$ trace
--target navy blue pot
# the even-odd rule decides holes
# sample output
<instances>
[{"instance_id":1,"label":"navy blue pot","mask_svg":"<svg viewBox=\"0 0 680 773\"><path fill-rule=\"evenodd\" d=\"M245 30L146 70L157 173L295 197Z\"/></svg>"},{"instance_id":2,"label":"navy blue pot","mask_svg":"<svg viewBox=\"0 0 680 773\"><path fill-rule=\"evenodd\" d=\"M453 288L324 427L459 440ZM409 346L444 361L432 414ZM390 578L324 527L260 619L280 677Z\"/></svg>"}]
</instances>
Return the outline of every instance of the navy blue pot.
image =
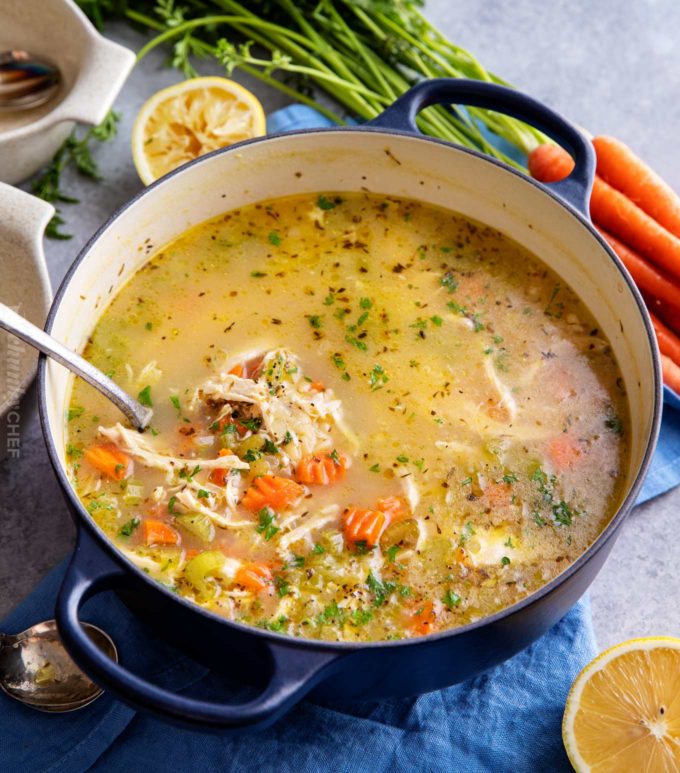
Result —
<instances>
[{"instance_id":1,"label":"navy blue pot","mask_svg":"<svg viewBox=\"0 0 680 773\"><path fill-rule=\"evenodd\" d=\"M58 599L56 614L62 638L73 659L98 683L131 705L168 720L202 728L262 727L273 722L309 693L329 699L371 699L419 694L463 681L513 656L551 628L585 592L607 557L625 517L635 501L656 443L661 411L661 380L654 336L641 299L625 269L593 229L588 217L588 204L595 168L593 148L577 129L542 104L515 91L488 83L444 79L420 83L367 126L297 133L358 138L374 133L389 138L409 137L424 154L447 143L419 136L415 121L418 111L431 104L457 103L494 109L530 122L569 150L577 165L567 180L544 187L488 158L464 149L450 148L459 157L476 157L477 163L499 167L517 178L518 187L551 199L586 235L629 304L625 331L643 350L641 360L648 365L647 412L637 445L635 469L620 509L595 543L577 561L546 586L512 607L472 624L417 639L370 643L330 643L297 639L235 623L205 611L152 581L119 553L97 528L68 483L54 426L51 388L46 360L41 360L39 373L41 418L50 456L78 526L78 543ZM255 699L244 704L208 703L161 689L106 658L89 640L78 619L82 602L106 589L113 589L164 638L211 666L218 667L226 650L238 653L245 680L259 681L263 689ZM203 157L146 189L108 222L85 248L60 287L46 326L51 331L68 301L79 268L92 248L125 214L173 177L185 175L194 165L216 163L218 158L278 140L269 136Z\"/></svg>"}]
</instances>

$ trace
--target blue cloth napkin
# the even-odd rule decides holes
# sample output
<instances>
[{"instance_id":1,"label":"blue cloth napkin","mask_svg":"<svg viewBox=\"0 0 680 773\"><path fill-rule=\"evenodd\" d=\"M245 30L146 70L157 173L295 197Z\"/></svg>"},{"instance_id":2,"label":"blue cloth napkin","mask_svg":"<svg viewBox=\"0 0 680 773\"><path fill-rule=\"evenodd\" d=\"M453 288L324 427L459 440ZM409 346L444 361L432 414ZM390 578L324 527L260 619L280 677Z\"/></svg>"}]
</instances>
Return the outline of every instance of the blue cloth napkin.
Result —
<instances>
[{"instance_id":1,"label":"blue cloth napkin","mask_svg":"<svg viewBox=\"0 0 680 773\"><path fill-rule=\"evenodd\" d=\"M86 709L67 715L42 715L0 694L0 770L4 773L34 772L75 773L88 770L112 772L186 770L314 773L320 771L367 773L459 770L474 773L567 771L571 769L561 743L561 718L568 689L579 670L597 654L588 600L586 596L552 629L531 647L489 672L466 683L416 698L385 701L324 704L313 700L304 701L274 727L253 735L220 735L177 729L125 706L106 694ZM111 632L126 666L166 688L210 699L237 702L245 693L243 686L231 683L163 643L112 594L103 594L84 609L84 618ZM680 412L666 403L661 441L640 501L680 484ZM14 632L53 615L55 599L66 565L58 566L19 607L0 624L0 630ZM267 124L270 132L327 125L327 121L313 109L298 105L273 113Z\"/></svg>"},{"instance_id":2,"label":"blue cloth napkin","mask_svg":"<svg viewBox=\"0 0 680 773\"><path fill-rule=\"evenodd\" d=\"M596 653L588 598L584 598L548 633L528 649L488 673L460 685L416 698L385 701L323 704L309 699L296 707L274 727L251 735L219 735L179 729L126 707L106 694L81 711L63 715L42 715L0 694L0 769L5 773L80 773L87 770L115 772L186 770L312 773L323 771L362 773L391 773L448 770L478 773L570 771L559 733L567 690L578 672ZM214 700L237 700L242 690L160 642L113 594L101 594L83 616L108 631L116 641L122 663L164 687ZM18 631L53 614L54 602L65 568L64 564L53 571L20 607L1 623L3 631Z\"/></svg>"}]
</instances>

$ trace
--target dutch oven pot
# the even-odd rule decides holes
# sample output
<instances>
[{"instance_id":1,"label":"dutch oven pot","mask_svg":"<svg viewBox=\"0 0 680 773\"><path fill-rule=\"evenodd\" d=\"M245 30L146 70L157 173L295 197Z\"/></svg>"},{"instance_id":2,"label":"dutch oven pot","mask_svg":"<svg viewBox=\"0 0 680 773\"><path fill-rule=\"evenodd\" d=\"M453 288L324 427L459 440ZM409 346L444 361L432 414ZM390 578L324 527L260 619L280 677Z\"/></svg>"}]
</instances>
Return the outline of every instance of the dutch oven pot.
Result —
<instances>
[{"instance_id":1,"label":"dutch oven pot","mask_svg":"<svg viewBox=\"0 0 680 773\"><path fill-rule=\"evenodd\" d=\"M399 197L410 197L456 211L496 228L539 256L576 290L593 313L616 353L629 398L631 456L626 475L625 495L614 517L591 547L553 581L517 604L472 624L412 640L366 643L337 643L297 639L236 623L206 611L152 581L130 562L101 533L67 481L65 457L65 417L72 379L62 367L43 358L40 367L41 420L50 456L78 527L78 543L58 598L56 614L63 641L75 661L97 683L131 705L170 720L205 728L260 727L276 720L307 693L326 699L371 699L419 694L463 681L513 656L555 625L587 589L609 553L623 521L635 501L655 445L661 411L661 383L658 357L649 318L629 275L589 222L588 203L595 165L592 147L573 126L537 101L512 90L486 83L444 79L418 84L371 123L358 127L303 131L253 140L200 158L149 186L106 223L85 247L64 280L48 316L47 331L72 348L81 351L105 306L150 254L195 224L247 204L290 194L366 190ZM78 619L83 601L106 589L117 589L159 634L210 665L214 654L237 653L245 678L265 673L267 682L256 698L244 703L211 703L166 691L107 659L89 640ZM577 165L565 181L545 186L486 156L420 135L414 119L421 109L435 103L472 105L501 111L535 125L571 152Z\"/></svg>"}]
</instances>

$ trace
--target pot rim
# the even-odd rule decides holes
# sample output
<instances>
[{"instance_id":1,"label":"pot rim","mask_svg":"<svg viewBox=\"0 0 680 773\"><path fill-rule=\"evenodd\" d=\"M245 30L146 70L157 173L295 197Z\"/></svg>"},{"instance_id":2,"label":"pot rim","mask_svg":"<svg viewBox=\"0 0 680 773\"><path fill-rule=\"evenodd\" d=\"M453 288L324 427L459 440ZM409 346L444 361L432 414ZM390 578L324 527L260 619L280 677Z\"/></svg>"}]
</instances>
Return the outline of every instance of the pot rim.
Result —
<instances>
[{"instance_id":1,"label":"pot rim","mask_svg":"<svg viewBox=\"0 0 680 773\"><path fill-rule=\"evenodd\" d=\"M170 172L141 190L109 216L84 245L64 276L54 297L45 325L45 330L50 333L64 296L74 274L100 236L127 210L170 178L180 175L195 165L209 162L215 156L238 151L252 144L278 140L283 137L322 133L376 133L443 145L452 151L468 154L514 175L524 184L532 185L569 212L599 245L614 263L636 302L651 350L654 373L654 405L651 425L642 460L629 491L610 520L598 536L576 560L550 581L518 602L468 624L419 637L389 641L333 642L293 637L235 621L204 609L153 580L121 553L96 525L83 506L60 464L55 441L49 429L47 416L46 355L40 353L38 369L39 409L41 427L51 463L62 489L66 492L73 514L77 513L76 529L86 528L101 549L151 587L198 614L243 633L288 646L314 650L335 651L338 655L364 649L407 647L470 633L482 627L496 623L532 605L558 588L595 556L616 533L634 505L652 459L660 429L663 395L660 360L650 319L640 293L621 261L585 215L570 203L534 179L494 158L475 150L456 145L444 140L397 129L364 125L301 129L253 138L205 154Z\"/></svg>"}]
</instances>

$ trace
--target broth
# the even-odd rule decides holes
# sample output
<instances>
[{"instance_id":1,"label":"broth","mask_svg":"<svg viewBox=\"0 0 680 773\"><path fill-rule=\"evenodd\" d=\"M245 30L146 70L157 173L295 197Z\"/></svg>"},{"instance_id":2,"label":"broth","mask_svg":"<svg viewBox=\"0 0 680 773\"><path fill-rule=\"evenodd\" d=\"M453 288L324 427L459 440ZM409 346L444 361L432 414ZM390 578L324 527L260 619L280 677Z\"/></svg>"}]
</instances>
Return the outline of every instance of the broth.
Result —
<instances>
[{"instance_id":1,"label":"broth","mask_svg":"<svg viewBox=\"0 0 680 773\"><path fill-rule=\"evenodd\" d=\"M118 411L84 382L75 381L68 419L70 476L85 507L116 546L159 583L228 618L296 636L334 640L375 640L417 636L471 622L516 602L558 575L596 538L620 504L626 469L628 412L620 374L609 344L576 294L536 257L492 228L417 201L367 194L328 194L289 197L242 208L193 228L155 254L115 297L94 330L84 356L155 410L151 429L142 435L120 424Z\"/></svg>"}]
</instances>

